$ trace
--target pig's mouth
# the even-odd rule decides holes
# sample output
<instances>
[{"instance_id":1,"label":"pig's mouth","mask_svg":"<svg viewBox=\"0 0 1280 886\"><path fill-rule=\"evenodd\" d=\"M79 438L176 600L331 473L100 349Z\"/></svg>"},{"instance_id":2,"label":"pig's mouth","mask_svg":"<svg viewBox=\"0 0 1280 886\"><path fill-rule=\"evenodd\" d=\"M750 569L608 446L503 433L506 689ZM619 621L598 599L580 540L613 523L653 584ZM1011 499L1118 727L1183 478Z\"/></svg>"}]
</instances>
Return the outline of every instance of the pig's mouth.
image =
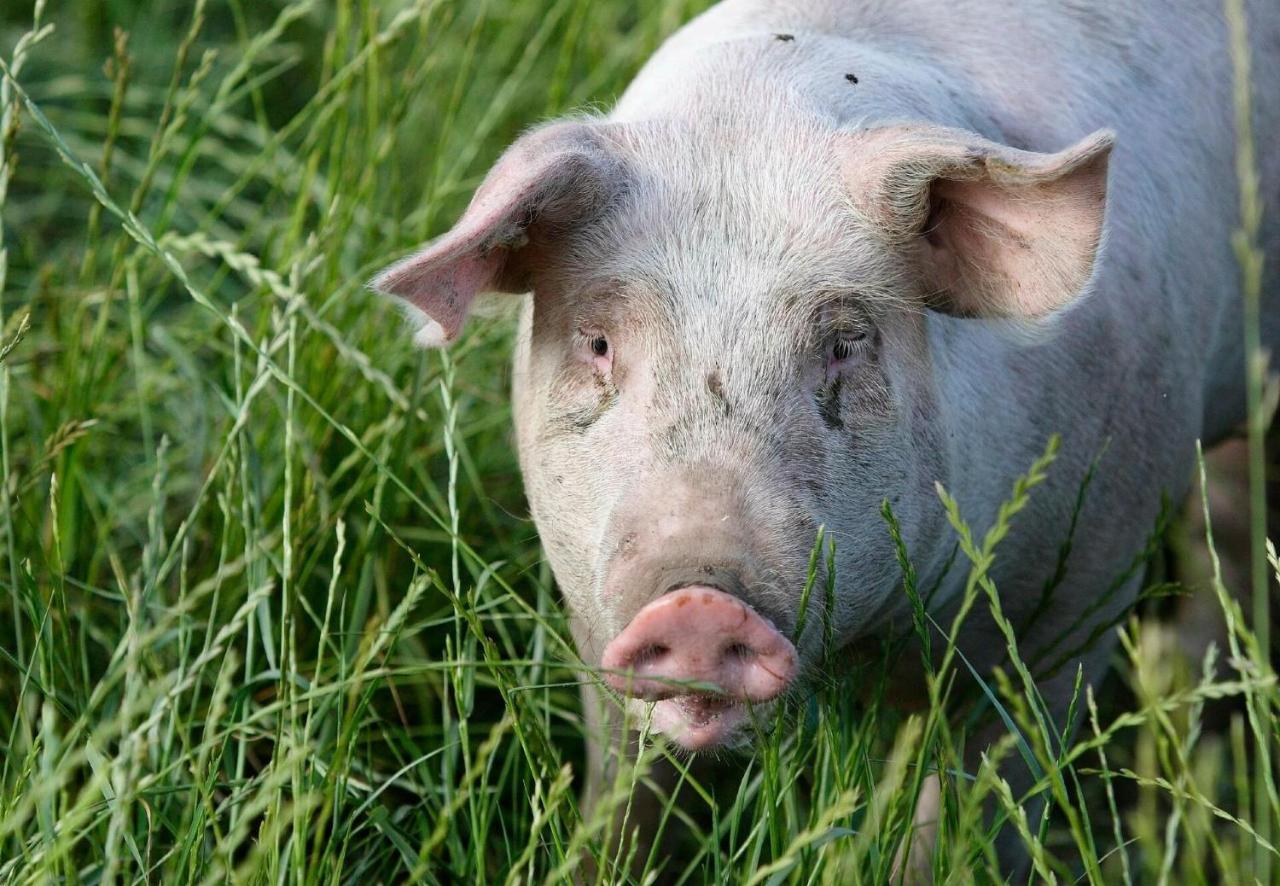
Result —
<instances>
[{"instance_id":1,"label":"pig's mouth","mask_svg":"<svg viewBox=\"0 0 1280 886\"><path fill-rule=\"evenodd\" d=\"M736 747L748 743L747 731L752 722L752 713L760 717L762 705L756 704L753 711L743 702L724 695L692 693L658 701L653 704L652 721L654 729L685 750L694 751Z\"/></svg>"}]
</instances>

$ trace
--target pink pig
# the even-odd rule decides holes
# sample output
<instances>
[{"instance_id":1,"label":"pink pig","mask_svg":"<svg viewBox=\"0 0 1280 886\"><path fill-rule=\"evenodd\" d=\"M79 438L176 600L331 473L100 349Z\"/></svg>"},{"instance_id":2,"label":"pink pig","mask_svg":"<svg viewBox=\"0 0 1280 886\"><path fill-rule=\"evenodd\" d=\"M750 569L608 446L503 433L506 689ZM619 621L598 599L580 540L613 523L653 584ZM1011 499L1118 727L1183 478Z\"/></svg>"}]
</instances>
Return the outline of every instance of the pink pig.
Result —
<instances>
[{"instance_id":1,"label":"pink pig","mask_svg":"<svg viewBox=\"0 0 1280 886\"><path fill-rule=\"evenodd\" d=\"M889 501L905 541L938 624L950 624L968 568L945 569L955 546L935 485L951 491L980 538L1018 475L1060 434L1061 456L999 548L991 573L1027 661L1051 645L1070 650L1135 598L1141 574L1095 605L1141 551L1163 500L1187 493L1198 438L1211 445L1240 425L1245 414L1241 300L1231 235L1239 223L1230 56L1218 0L1186 0L1175 16L1156 3L965 0L726 0L679 31L654 56L609 115L556 121L527 133L502 156L453 230L377 277L373 288L403 298L423 346L455 341L479 293L526 293L515 360L516 425L527 494L583 657L644 721L691 751L744 743L750 722L785 692L800 692L821 653L826 624L849 655L911 628L911 608L880 508ZM1255 120L1264 204L1280 204L1280 3L1251 3ZM1264 342L1280 345L1280 215L1265 220ZM834 611L815 593L802 620L799 606L818 527L836 544ZM1005 643L980 605L964 625L960 649L979 670L1000 661ZM1086 469L1102 456L1077 522L1065 580L1042 602ZM1041 689L1059 718L1071 693L1074 664L1044 678ZM1107 639L1079 655L1088 679L1099 676L1111 648ZM587 711L616 718L618 708L589 702ZM608 777L600 747L590 777Z\"/></svg>"}]
</instances>

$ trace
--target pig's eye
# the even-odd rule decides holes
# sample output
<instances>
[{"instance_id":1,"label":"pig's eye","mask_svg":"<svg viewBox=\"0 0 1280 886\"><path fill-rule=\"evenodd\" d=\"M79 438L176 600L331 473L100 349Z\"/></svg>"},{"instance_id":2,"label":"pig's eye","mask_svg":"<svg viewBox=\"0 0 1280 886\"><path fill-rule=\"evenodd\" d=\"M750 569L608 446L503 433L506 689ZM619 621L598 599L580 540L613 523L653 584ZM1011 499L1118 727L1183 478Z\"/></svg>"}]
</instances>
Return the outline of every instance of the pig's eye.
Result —
<instances>
[{"instance_id":1,"label":"pig's eye","mask_svg":"<svg viewBox=\"0 0 1280 886\"><path fill-rule=\"evenodd\" d=\"M831 350L831 359L833 363L841 364L849 361L859 354L866 343L868 336L864 331L851 331L843 334L834 341Z\"/></svg>"},{"instance_id":2,"label":"pig's eye","mask_svg":"<svg viewBox=\"0 0 1280 886\"><path fill-rule=\"evenodd\" d=\"M607 374L611 371L614 357L613 347L607 337L601 332L594 330L578 330L575 348L579 359L591 366L598 372Z\"/></svg>"}]
</instances>

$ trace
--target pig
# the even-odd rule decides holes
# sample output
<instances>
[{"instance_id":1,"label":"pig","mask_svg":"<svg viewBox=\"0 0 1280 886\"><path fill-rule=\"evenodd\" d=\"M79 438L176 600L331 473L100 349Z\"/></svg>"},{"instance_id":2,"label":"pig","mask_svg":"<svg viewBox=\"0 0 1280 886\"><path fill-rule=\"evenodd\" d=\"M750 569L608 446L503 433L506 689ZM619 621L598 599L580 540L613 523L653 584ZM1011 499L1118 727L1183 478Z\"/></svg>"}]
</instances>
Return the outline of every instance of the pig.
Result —
<instances>
[{"instance_id":1,"label":"pig","mask_svg":"<svg viewBox=\"0 0 1280 886\"><path fill-rule=\"evenodd\" d=\"M910 631L911 605L881 507L888 502L938 623L955 615L967 568L947 568L956 542L936 489L947 488L980 538L1019 475L1060 435L1058 459L1000 546L990 572L1027 661L1049 647L1070 650L1134 600L1143 576L1132 568L1163 506L1187 493L1197 446L1227 437L1245 418L1242 306L1232 235L1240 223L1228 30L1218 0L1182 0L1177 13L1135 0L1026 1L1015 6L994 0L726 0L685 25L658 50L607 115L575 115L526 132L498 161L453 229L382 273L370 285L402 302L423 347L456 341L479 294L524 294L514 358L515 433L528 500L583 659L603 678L585 689L625 697L628 715L690 753L744 746L777 699L803 691L830 631L843 655L878 648L881 636ZM1280 145L1280 4L1250 2L1255 141ZM1280 339L1280 225L1268 216L1258 237L1266 257L1262 337L1269 349ZM1040 683L1052 714L1062 717L1079 663L1088 682L1101 676L1111 649L1106 637ZM976 610L964 624L959 648L979 672L1000 663L1005 644L989 614ZM819 526L835 545L832 603L802 592ZM1096 461L1053 600L1040 599L1070 527L1081 480ZM1280 151L1259 152L1263 203L1280 206ZM609 754L591 750L588 778L607 778ZM619 709L590 699L585 708L617 721Z\"/></svg>"}]
</instances>

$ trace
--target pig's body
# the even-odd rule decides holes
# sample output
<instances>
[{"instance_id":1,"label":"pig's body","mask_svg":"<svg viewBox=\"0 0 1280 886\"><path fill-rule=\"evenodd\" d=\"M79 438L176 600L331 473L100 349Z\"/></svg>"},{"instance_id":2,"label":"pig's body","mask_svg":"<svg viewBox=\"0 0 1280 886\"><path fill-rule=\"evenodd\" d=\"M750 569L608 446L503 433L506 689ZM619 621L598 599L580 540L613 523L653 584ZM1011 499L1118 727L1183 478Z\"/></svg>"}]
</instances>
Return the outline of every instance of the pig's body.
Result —
<instances>
[{"instance_id":1,"label":"pig's body","mask_svg":"<svg viewBox=\"0 0 1280 886\"><path fill-rule=\"evenodd\" d=\"M980 539L1019 474L1060 434L1060 456L999 548L991 571L1025 657L1042 671L1135 597L1142 551L1165 498L1176 503L1190 482L1197 438L1212 444L1245 418L1239 274L1230 239L1239 225L1229 36L1216 0L1177 3L876 0L845 2L728 0L689 24L656 54L607 120L566 121L528 134L502 158L455 229L373 283L407 300L424 344L457 337L472 297L486 289L533 293L522 316L515 366L516 425L528 496L586 663L604 667L614 688L675 741L693 749L744 741L746 709L794 688L817 660L827 623L852 656L911 626L899 568L879 507L890 501L924 589L942 577L955 543L935 490L939 482L953 494ZM1280 145L1280 5L1250 3L1257 145ZM1262 226L1264 344L1280 345L1280 228L1273 213ZM799 603L817 527L837 544L834 611L813 594L806 620ZM962 651L977 668L991 667L1005 649L980 605L960 633ZM933 614L946 625L968 569L963 561L943 577ZM1280 207L1280 152L1260 150L1262 199ZM1076 668L1045 675L1041 689L1060 716ZM1062 575L1057 564L1084 476L1097 459ZM1092 678L1109 652L1107 640L1079 656ZM687 689L688 681L718 685L720 695ZM589 777L606 768L596 746Z\"/></svg>"}]
</instances>

